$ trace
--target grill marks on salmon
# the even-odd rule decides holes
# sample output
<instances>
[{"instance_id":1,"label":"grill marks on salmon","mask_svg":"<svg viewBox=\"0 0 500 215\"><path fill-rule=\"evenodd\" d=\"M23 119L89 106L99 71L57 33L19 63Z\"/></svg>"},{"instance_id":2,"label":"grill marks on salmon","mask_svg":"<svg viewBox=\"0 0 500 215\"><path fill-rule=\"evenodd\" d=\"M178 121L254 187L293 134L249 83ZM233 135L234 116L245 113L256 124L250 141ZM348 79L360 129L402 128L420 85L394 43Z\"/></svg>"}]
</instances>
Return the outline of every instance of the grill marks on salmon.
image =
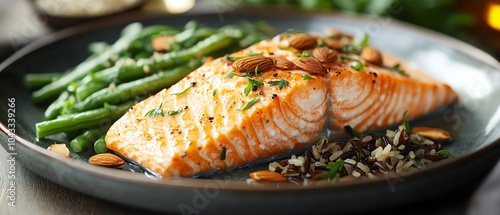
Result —
<instances>
[{"instance_id":1,"label":"grill marks on salmon","mask_svg":"<svg viewBox=\"0 0 500 215\"><path fill-rule=\"evenodd\" d=\"M115 151L164 177L177 176L191 176L217 170L227 169L267 159L273 156L285 155L308 146L329 131L336 132L343 131L343 126L348 125L359 130L387 127L401 121L403 112L407 110L410 118L418 117L457 100L457 96L450 87L430 78L412 78L420 76L420 72L406 68L410 76L406 77L376 66L371 65L362 71L355 71L341 61L324 65L330 70L326 75L313 75L297 69L291 70L272 69L252 78L261 81L265 84L246 96L243 92L248 83L248 77L226 77L232 70L230 63L223 57L207 63L170 88L162 91L137 104L113 125L106 135L107 147ZM266 56L282 56L292 61L298 58L296 54L281 49L282 42L274 40L259 43L233 55L240 56L248 52L261 53ZM149 110L159 107L161 103L165 116L145 116ZM268 81L287 80L290 85L279 89ZM253 98L260 98L257 102L247 110L240 110ZM191 86L189 90L178 96L171 95L182 91ZM174 115L167 115L168 110L181 112ZM309 75L314 80L304 80L303 75ZM390 62L398 59L389 58L383 60Z\"/></svg>"}]
</instances>

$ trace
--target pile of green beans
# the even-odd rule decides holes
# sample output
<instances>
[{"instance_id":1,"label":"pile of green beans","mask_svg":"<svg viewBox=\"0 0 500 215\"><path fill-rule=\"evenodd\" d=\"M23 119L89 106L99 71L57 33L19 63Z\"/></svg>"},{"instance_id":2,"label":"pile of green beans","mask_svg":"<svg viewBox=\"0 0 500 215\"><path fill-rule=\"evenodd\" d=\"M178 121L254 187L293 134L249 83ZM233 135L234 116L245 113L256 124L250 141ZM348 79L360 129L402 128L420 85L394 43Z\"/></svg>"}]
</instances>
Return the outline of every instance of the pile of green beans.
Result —
<instances>
[{"instance_id":1,"label":"pile of green beans","mask_svg":"<svg viewBox=\"0 0 500 215\"><path fill-rule=\"evenodd\" d=\"M93 149L93 153L102 153L107 152L104 136L111 125L125 113L128 109L139 101L166 88L171 86L202 65L207 56L219 57L246 47L261 40L268 39L271 35L270 28L264 23L245 23L217 28L205 27L192 20L182 28L160 25L145 27L138 23L132 23L125 27L117 41L113 44L108 44L104 42L95 42L89 45L90 57L66 72L27 74L24 81L27 88L33 90L32 97L33 102L39 104L48 104L42 121L36 124L36 134L38 139L47 138L62 133L70 134L75 137L68 143L73 152L79 153ZM154 38L166 35L173 38L169 45L170 49L163 53L156 52L151 44Z\"/></svg>"}]
</instances>

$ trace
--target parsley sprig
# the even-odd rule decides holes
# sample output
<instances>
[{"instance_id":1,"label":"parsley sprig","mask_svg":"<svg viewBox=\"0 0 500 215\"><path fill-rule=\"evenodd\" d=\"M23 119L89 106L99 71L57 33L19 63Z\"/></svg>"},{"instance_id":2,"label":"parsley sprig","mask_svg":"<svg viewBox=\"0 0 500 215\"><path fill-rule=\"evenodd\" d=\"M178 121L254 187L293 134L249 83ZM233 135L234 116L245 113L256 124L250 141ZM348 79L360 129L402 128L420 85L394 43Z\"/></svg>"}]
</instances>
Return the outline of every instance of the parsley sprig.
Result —
<instances>
[{"instance_id":1,"label":"parsley sprig","mask_svg":"<svg viewBox=\"0 0 500 215\"><path fill-rule=\"evenodd\" d=\"M160 103L159 107L154 108L149 111L145 114L145 116L152 117L160 116L164 116L164 114L162 108L162 104L164 103Z\"/></svg>"},{"instance_id":2,"label":"parsley sprig","mask_svg":"<svg viewBox=\"0 0 500 215\"><path fill-rule=\"evenodd\" d=\"M191 90L191 86L188 86L188 87L181 91L176 93L171 93L171 95L176 96L182 95L183 94L189 90L190 88Z\"/></svg>"},{"instance_id":3,"label":"parsley sprig","mask_svg":"<svg viewBox=\"0 0 500 215\"><path fill-rule=\"evenodd\" d=\"M245 88L244 90L244 94L247 96L249 95L252 90L256 90L259 87L263 86L264 84L262 80L257 80L250 78L248 78L249 83L248 84Z\"/></svg>"},{"instance_id":4,"label":"parsley sprig","mask_svg":"<svg viewBox=\"0 0 500 215\"><path fill-rule=\"evenodd\" d=\"M182 112L183 110L184 109L181 109L177 110L169 110L167 111L167 115L176 115Z\"/></svg>"},{"instance_id":5,"label":"parsley sprig","mask_svg":"<svg viewBox=\"0 0 500 215\"><path fill-rule=\"evenodd\" d=\"M329 171L328 172L325 178L332 179L334 183L336 180L340 178L339 172L340 174L340 172L344 166L344 161L342 160L338 160L338 161L330 163L328 166Z\"/></svg>"},{"instance_id":6,"label":"parsley sprig","mask_svg":"<svg viewBox=\"0 0 500 215\"><path fill-rule=\"evenodd\" d=\"M270 81L267 83L273 85L278 86L279 91L280 90L284 87L285 87L289 86L289 82L283 79L279 80L273 81Z\"/></svg>"},{"instance_id":7,"label":"parsley sprig","mask_svg":"<svg viewBox=\"0 0 500 215\"><path fill-rule=\"evenodd\" d=\"M247 103L242 109L238 109L239 111L243 111L247 110L251 107L260 100L258 99L260 98L256 97L254 98L253 98L247 102Z\"/></svg>"}]
</instances>

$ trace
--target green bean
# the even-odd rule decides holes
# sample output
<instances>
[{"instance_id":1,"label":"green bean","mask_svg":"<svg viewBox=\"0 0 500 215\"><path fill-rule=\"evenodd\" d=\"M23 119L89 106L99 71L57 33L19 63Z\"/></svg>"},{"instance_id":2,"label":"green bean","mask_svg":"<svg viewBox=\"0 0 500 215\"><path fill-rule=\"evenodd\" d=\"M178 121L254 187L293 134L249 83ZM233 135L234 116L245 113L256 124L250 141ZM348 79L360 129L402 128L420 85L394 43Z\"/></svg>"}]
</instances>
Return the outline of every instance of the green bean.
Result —
<instances>
[{"instance_id":1,"label":"green bean","mask_svg":"<svg viewBox=\"0 0 500 215\"><path fill-rule=\"evenodd\" d=\"M45 120L49 120L54 119L62 113L64 106L64 105L66 102L70 97L70 93L66 91L64 91L55 101L48 106L44 113L44 115L43 119Z\"/></svg>"},{"instance_id":2,"label":"green bean","mask_svg":"<svg viewBox=\"0 0 500 215\"><path fill-rule=\"evenodd\" d=\"M76 104L71 111L74 112L80 112L89 110L100 107L106 103L113 103L117 101L122 101L142 95L155 93L176 83L201 65L203 61L199 60L191 60L188 64L177 67L170 71L161 72L144 78L118 85L114 88L105 88L96 92L82 101Z\"/></svg>"},{"instance_id":3,"label":"green bean","mask_svg":"<svg viewBox=\"0 0 500 215\"><path fill-rule=\"evenodd\" d=\"M28 89L33 90L38 89L48 84L49 84L58 79L64 75L64 73L33 73L29 74L26 74L24 80L25 85Z\"/></svg>"},{"instance_id":4,"label":"green bean","mask_svg":"<svg viewBox=\"0 0 500 215\"><path fill-rule=\"evenodd\" d=\"M201 28L193 32L193 34L189 37L183 40L176 41L177 44L178 42L180 46L184 48L188 48L194 45L199 41L204 39L216 33L217 33L217 29L209 28Z\"/></svg>"},{"instance_id":5,"label":"green bean","mask_svg":"<svg viewBox=\"0 0 500 215\"><path fill-rule=\"evenodd\" d=\"M90 81L86 83L77 87L75 91L75 95L78 101L82 101L92 94L96 92L109 86L110 83L102 81Z\"/></svg>"},{"instance_id":6,"label":"green bean","mask_svg":"<svg viewBox=\"0 0 500 215\"><path fill-rule=\"evenodd\" d=\"M70 132L93 127L104 124L108 123L109 124L113 122L123 115L134 103L132 102L119 105L110 105L105 107L84 112L66 115L52 120L40 122L35 124L36 130L36 134L38 138L43 138L55 134L63 132Z\"/></svg>"},{"instance_id":7,"label":"green bean","mask_svg":"<svg viewBox=\"0 0 500 215\"><path fill-rule=\"evenodd\" d=\"M199 42L194 46L187 49L174 52L167 53L153 60L147 59L138 60L135 65L117 67L117 66L109 68L95 74L93 77L89 76L85 77L77 88L76 93L77 98L80 102L88 97L92 93L104 88L113 82L123 82L143 77L151 72L167 68L171 66L179 65L188 61L193 58L207 55L229 46L235 41L233 37L240 36L241 32L235 29L231 30L227 30L217 34L215 34ZM98 84L86 86L86 85L94 80L101 81L108 84Z\"/></svg>"},{"instance_id":8,"label":"green bean","mask_svg":"<svg viewBox=\"0 0 500 215\"><path fill-rule=\"evenodd\" d=\"M110 49L111 46L107 43L105 42L94 42L90 44L88 48L90 52L94 55L98 55L104 52L109 49Z\"/></svg>"},{"instance_id":9,"label":"green bean","mask_svg":"<svg viewBox=\"0 0 500 215\"><path fill-rule=\"evenodd\" d=\"M145 77L149 72L154 72L162 68L156 68L151 71L143 71L145 68L127 69L123 69L117 66L105 69L95 74L88 74L79 82L75 92L76 98L80 101L82 101L93 93L108 86L112 82L118 83ZM210 35L217 31L214 29L207 29L209 28L198 29L198 24L194 21L190 21L186 26L184 31L174 35L176 43L183 43L187 41L193 42L194 39L199 40L203 38L203 36ZM137 47L133 49L143 49L146 47L141 41L136 41L130 46ZM138 53L148 57L152 55L147 51L142 51L144 52L137 51ZM137 61L144 61L147 59L141 59ZM121 71L123 74L119 75Z\"/></svg>"},{"instance_id":10,"label":"green bean","mask_svg":"<svg viewBox=\"0 0 500 215\"><path fill-rule=\"evenodd\" d=\"M88 147L100 138L107 130L107 128L105 132L103 129L96 128L94 128L88 130L74 138L70 143L70 148L71 146L72 150L78 153L79 152L85 151Z\"/></svg>"},{"instance_id":11,"label":"green bean","mask_svg":"<svg viewBox=\"0 0 500 215\"><path fill-rule=\"evenodd\" d=\"M108 149L106 145L105 139L105 135L102 135L101 137L94 142L94 152L97 154L104 153L108 152Z\"/></svg>"},{"instance_id":12,"label":"green bean","mask_svg":"<svg viewBox=\"0 0 500 215\"><path fill-rule=\"evenodd\" d=\"M93 72L98 71L105 68L106 63L117 54L127 49L132 41L139 40L170 28L165 26L154 26L143 29L141 25L137 23L132 23L122 32L126 32L107 50L95 57L92 57L80 64L72 71L66 74L59 79L49 84L34 92L32 96L35 103L37 103L48 100L56 96L68 87L69 84L82 78L87 74Z\"/></svg>"}]
</instances>

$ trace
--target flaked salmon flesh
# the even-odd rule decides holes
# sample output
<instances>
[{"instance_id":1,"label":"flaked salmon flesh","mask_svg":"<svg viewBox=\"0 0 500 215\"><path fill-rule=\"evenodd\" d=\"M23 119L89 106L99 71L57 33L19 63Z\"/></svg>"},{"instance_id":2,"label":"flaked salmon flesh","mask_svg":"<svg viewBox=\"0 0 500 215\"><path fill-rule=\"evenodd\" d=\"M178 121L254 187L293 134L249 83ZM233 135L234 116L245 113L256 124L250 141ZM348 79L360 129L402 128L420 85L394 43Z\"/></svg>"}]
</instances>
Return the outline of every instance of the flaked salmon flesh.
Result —
<instances>
[{"instance_id":1,"label":"flaked salmon flesh","mask_svg":"<svg viewBox=\"0 0 500 215\"><path fill-rule=\"evenodd\" d=\"M232 168L301 150L314 143L323 136L343 132L343 127L348 125L357 130L364 131L383 128L401 122L405 111L408 118L417 118L458 100L457 94L447 85L403 64L399 67L405 71L406 75L399 74L386 68L402 62L394 57L383 55L384 67L367 63L360 72L351 67L352 59L359 59L357 55L351 54L348 60L339 58L333 62L322 64L329 71L325 74L309 73L296 67L288 70L274 68L257 73L250 77L244 73L233 71L232 62L225 57L219 58L206 63L173 86L158 93L142 101L134 106L110 128L106 136L107 147L164 177L198 175L213 171ZM287 41L281 35L271 40L264 41L230 55L236 57L256 53L266 56L283 57L293 62L301 58L299 52L284 48L288 46ZM263 83L264 85L255 87L245 96L245 89L249 83L249 78ZM164 116L146 116L149 110L161 107ZM274 82L288 83L281 86L269 82ZM249 105L249 101L255 101L253 105Z\"/></svg>"}]
</instances>

